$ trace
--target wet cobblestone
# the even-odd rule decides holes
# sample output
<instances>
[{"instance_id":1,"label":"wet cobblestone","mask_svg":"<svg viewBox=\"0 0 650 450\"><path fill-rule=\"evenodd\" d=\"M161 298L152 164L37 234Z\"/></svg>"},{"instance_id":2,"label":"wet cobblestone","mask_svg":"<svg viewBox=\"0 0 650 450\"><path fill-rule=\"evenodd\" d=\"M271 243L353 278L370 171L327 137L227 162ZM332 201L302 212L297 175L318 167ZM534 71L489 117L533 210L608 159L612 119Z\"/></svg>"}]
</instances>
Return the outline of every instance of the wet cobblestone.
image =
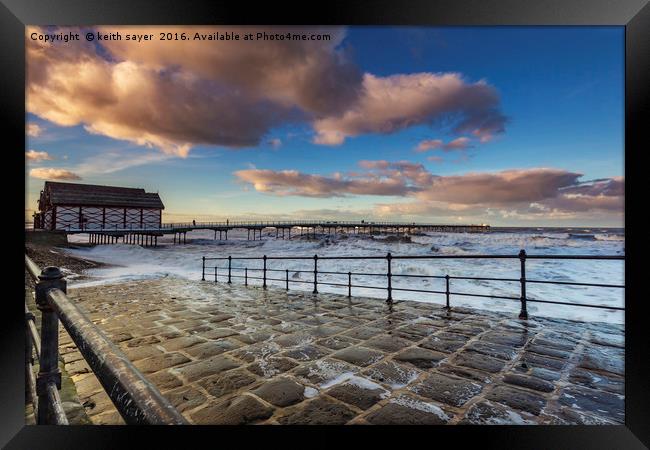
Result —
<instances>
[{"instance_id":1,"label":"wet cobblestone","mask_svg":"<svg viewBox=\"0 0 650 450\"><path fill-rule=\"evenodd\" d=\"M258 288L168 278L69 290L69 296L125 353L192 424L619 424L624 422L624 342L622 326L530 317L523 322L506 313L456 308L447 311L440 305L401 301L391 308L379 300ZM60 352L88 417L96 424L122 424L121 418L65 331L60 332Z\"/></svg>"}]
</instances>

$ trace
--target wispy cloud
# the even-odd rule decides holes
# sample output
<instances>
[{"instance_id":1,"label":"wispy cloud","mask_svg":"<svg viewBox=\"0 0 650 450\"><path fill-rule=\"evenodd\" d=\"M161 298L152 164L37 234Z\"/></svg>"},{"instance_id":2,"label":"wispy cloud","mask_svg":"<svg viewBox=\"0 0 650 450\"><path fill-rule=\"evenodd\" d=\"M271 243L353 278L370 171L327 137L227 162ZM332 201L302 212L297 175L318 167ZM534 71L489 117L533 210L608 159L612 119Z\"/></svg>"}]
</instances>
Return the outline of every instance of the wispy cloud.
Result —
<instances>
[{"instance_id":1,"label":"wispy cloud","mask_svg":"<svg viewBox=\"0 0 650 450\"><path fill-rule=\"evenodd\" d=\"M43 161L48 160L52 160L53 158L48 154L49 153L44 151L40 151L29 149L31 150L29 150L25 152L25 156L28 161L35 162Z\"/></svg>"},{"instance_id":2,"label":"wispy cloud","mask_svg":"<svg viewBox=\"0 0 650 450\"><path fill-rule=\"evenodd\" d=\"M77 174L69 170L64 169L48 168L35 168L31 169L29 173L31 177L46 180L81 180L82 178Z\"/></svg>"},{"instance_id":3,"label":"wispy cloud","mask_svg":"<svg viewBox=\"0 0 650 450\"><path fill-rule=\"evenodd\" d=\"M37 124L35 123L30 123L26 124L26 134L31 137L38 137L42 134L43 130L43 128Z\"/></svg>"},{"instance_id":4,"label":"wispy cloud","mask_svg":"<svg viewBox=\"0 0 650 450\"><path fill-rule=\"evenodd\" d=\"M463 151L472 148L471 139L465 136L461 136L446 143L439 139L426 140L422 141L416 146L415 151L419 153L436 150L451 151Z\"/></svg>"},{"instance_id":5,"label":"wispy cloud","mask_svg":"<svg viewBox=\"0 0 650 450\"><path fill-rule=\"evenodd\" d=\"M124 170L133 167L162 162L176 157L174 155L151 152L141 153L133 151L123 150L121 151L110 151L86 159L74 167L75 172L85 176L100 174L109 174Z\"/></svg>"},{"instance_id":6,"label":"wispy cloud","mask_svg":"<svg viewBox=\"0 0 650 450\"><path fill-rule=\"evenodd\" d=\"M32 169L29 173L31 177L42 179L58 179L77 180L90 177L97 175L109 174L124 170L133 167L162 162L171 159L175 158L175 156L151 151L144 153L138 153L132 150L113 150L90 157L75 165L65 168L49 168L45 167Z\"/></svg>"}]
</instances>

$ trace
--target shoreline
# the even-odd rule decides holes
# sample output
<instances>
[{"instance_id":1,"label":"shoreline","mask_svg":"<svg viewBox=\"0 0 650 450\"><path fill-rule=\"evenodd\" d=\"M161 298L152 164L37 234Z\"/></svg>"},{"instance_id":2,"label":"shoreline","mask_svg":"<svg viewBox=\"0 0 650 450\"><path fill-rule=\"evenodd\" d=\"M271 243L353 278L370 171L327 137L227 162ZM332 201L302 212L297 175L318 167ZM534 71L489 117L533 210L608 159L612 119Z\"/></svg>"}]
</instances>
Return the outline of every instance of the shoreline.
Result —
<instances>
[{"instance_id":1,"label":"shoreline","mask_svg":"<svg viewBox=\"0 0 650 450\"><path fill-rule=\"evenodd\" d=\"M66 247L62 247L31 243L25 243L25 253L42 269L49 266L59 267L63 271L66 278L77 280L89 279L85 272L89 269L98 269L103 268L116 267L116 265L99 262L71 255L65 252L66 248L72 249L86 247L82 245L70 244ZM31 285L31 281L26 273L25 276L25 283Z\"/></svg>"}]
</instances>

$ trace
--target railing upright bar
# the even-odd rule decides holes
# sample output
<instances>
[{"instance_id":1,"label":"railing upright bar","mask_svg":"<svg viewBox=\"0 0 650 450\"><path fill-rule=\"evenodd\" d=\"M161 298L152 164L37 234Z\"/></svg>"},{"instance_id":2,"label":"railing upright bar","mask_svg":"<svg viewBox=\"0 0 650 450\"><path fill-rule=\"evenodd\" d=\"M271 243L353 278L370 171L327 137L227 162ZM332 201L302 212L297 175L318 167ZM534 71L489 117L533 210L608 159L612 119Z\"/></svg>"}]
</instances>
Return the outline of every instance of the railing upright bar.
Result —
<instances>
[{"instance_id":1,"label":"railing upright bar","mask_svg":"<svg viewBox=\"0 0 650 450\"><path fill-rule=\"evenodd\" d=\"M248 284L248 277L247 273L248 269L247 268L243 269L245 270L245 286L249 285Z\"/></svg>"},{"instance_id":2,"label":"railing upright bar","mask_svg":"<svg viewBox=\"0 0 650 450\"><path fill-rule=\"evenodd\" d=\"M50 413L51 415L51 423L57 425L68 425L69 423L62 405L59 393L60 386L58 386L53 382L46 384L46 395L48 399L48 403L51 409Z\"/></svg>"},{"instance_id":3,"label":"railing upright bar","mask_svg":"<svg viewBox=\"0 0 650 450\"><path fill-rule=\"evenodd\" d=\"M202 281L205 281L205 261L206 257L204 255L202 258ZM175 237L174 238L175 240Z\"/></svg>"},{"instance_id":4,"label":"railing upright bar","mask_svg":"<svg viewBox=\"0 0 650 450\"><path fill-rule=\"evenodd\" d=\"M216 265L214 268L214 282L217 283L218 281L218 268Z\"/></svg>"},{"instance_id":5,"label":"railing upright bar","mask_svg":"<svg viewBox=\"0 0 650 450\"><path fill-rule=\"evenodd\" d=\"M34 346L37 341L33 339L32 332L30 326L32 323L34 316L27 308L27 304L25 306L26 315L25 313L25 388L26 394L31 401L33 406L34 416L38 417L38 396L36 393L36 382L33 370L33 366L34 360L33 356Z\"/></svg>"},{"instance_id":6,"label":"railing upright bar","mask_svg":"<svg viewBox=\"0 0 650 450\"><path fill-rule=\"evenodd\" d=\"M313 293L316 294L318 293L317 284L317 278L318 272L317 268L318 256L317 254L313 256L314 264L314 272L313 270L314 276L314 286Z\"/></svg>"},{"instance_id":7,"label":"railing upright bar","mask_svg":"<svg viewBox=\"0 0 650 450\"><path fill-rule=\"evenodd\" d=\"M37 358L40 359L41 347L39 338L39 334L35 324L35 317L28 308L26 303L25 306L26 326L31 338L30 342ZM33 356L31 361L33 365Z\"/></svg>"},{"instance_id":8,"label":"railing upright bar","mask_svg":"<svg viewBox=\"0 0 650 450\"><path fill-rule=\"evenodd\" d=\"M267 287L267 258L265 254L263 257L263 289L266 289Z\"/></svg>"},{"instance_id":9,"label":"railing upright bar","mask_svg":"<svg viewBox=\"0 0 650 450\"><path fill-rule=\"evenodd\" d=\"M520 294L521 302L521 310L519 315L519 319L526 320L528 319L526 299L526 274L525 270L526 254L525 250L522 249L519 253L521 279L520 277L521 289L521 296Z\"/></svg>"},{"instance_id":10,"label":"railing upright bar","mask_svg":"<svg viewBox=\"0 0 650 450\"><path fill-rule=\"evenodd\" d=\"M351 272L348 272L348 298L351 298Z\"/></svg>"},{"instance_id":11,"label":"railing upright bar","mask_svg":"<svg viewBox=\"0 0 650 450\"><path fill-rule=\"evenodd\" d=\"M289 270L287 269L285 269L285 276L286 286L286 290L289 290Z\"/></svg>"},{"instance_id":12,"label":"railing upright bar","mask_svg":"<svg viewBox=\"0 0 650 450\"><path fill-rule=\"evenodd\" d=\"M387 299L386 301L389 306L393 303L392 294L392 269L391 265L392 257L390 252L389 252L386 257L387 261Z\"/></svg>"},{"instance_id":13,"label":"railing upright bar","mask_svg":"<svg viewBox=\"0 0 650 450\"><path fill-rule=\"evenodd\" d=\"M230 284L231 284L231 270L232 260L232 256L229 256L228 259L228 279L227 283Z\"/></svg>"},{"instance_id":14,"label":"railing upright bar","mask_svg":"<svg viewBox=\"0 0 650 450\"><path fill-rule=\"evenodd\" d=\"M65 293L66 289L66 283L60 270L55 267L47 267L39 274L35 289L37 306L41 313L41 353L39 361L39 370L36 380L36 391L38 398L38 414L36 418L36 424L52 424L57 422L57 407L51 402L57 398L51 395L49 386L53 386L57 389L61 389L61 374L58 367L58 330L59 320L56 313L49 303L47 296L49 290L57 289Z\"/></svg>"},{"instance_id":15,"label":"railing upright bar","mask_svg":"<svg viewBox=\"0 0 650 450\"><path fill-rule=\"evenodd\" d=\"M446 292L445 290L446 298L446 309L449 310L450 308L450 277L448 274L445 276L446 284Z\"/></svg>"}]
</instances>

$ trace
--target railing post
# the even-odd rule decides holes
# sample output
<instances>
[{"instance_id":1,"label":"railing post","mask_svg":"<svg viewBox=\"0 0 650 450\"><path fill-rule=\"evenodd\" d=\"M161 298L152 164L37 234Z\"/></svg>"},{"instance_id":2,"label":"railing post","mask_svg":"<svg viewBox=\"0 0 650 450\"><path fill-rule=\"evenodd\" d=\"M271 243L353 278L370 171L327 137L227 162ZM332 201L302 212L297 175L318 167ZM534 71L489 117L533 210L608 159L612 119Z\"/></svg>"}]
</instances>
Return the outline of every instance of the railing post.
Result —
<instances>
[{"instance_id":1,"label":"railing post","mask_svg":"<svg viewBox=\"0 0 650 450\"><path fill-rule=\"evenodd\" d=\"M286 290L289 290L289 273L288 269L285 269L286 275L285 282L286 280Z\"/></svg>"},{"instance_id":2,"label":"railing post","mask_svg":"<svg viewBox=\"0 0 650 450\"><path fill-rule=\"evenodd\" d=\"M41 351L39 365L39 371L36 382L36 388L38 399L38 405L37 424L49 424L54 423L54 406L50 403L47 391L48 384L54 383L59 391L61 387L61 374L58 367L58 331L59 319L47 300L47 292L52 289L59 289L66 293L66 283L59 268L55 267L47 267L42 270L35 288L37 308L42 312L41 325Z\"/></svg>"},{"instance_id":3,"label":"railing post","mask_svg":"<svg viewBox=\"0 0 650 450\"><path fill-rule=\"evenodd\" d=\"M246 267L245 269L245 286L249 285L248 284L247 269Z\"/></svg>"},{"instance_id":4,"label":"railing post","mask_svg":"<svg viewBox=\"0 0 650 450\"><path fill-rule=\"evenodd\" d=\"M265 255L263 255L263 289L266 289L267 287L266 279L267 273L266 275L267 270L267 266L266 262L267 260L267 256Z\"/></svg>"},{"instance_id":5,"label":"railing post","mask_svg":"<svg viewBox=\"0 0 650 450\"><path fill-rule=\"evenodd\" d=\"M205 256L203 256L202 259L202 281L205 281Z\"/></svg>"},{"instance_id":6,"label":"railing post","mask_svg":"<svg viewBox=\"0 0 650 450\"><path fill-rule=\"evenodd\" d=\"M30 381L29 377L33 377L32 368L34 362L33 353L33 344L30 329L30 321L35 319L34 315L29 311L27 310L27 306L25 306L26 311L25 314L25 365L26 369L25 374L25 385L26 399L31 396ZM36 413L37 413L37 398L31 398L32 404Z\"/></svg>"},{"instance_id":7,"label":"railing post","mask_svg":"<svg viewBox=\"0 0 650 450\"><path fill-rule=\"evenodd\" d=\"M391 266L392 256L390 252L389 252L386 257L387 261L387 289L388 293L387 298L387 304L391 305L392 303L392 277Z\"/></svg>"},{"instance_id":8,"label":"railing post","mask_svg":"<svg viewBox=\"0 0 650 450\"><path fill-rule=\"evenodd\" d=\"M232 256L229 256L228 259L228 284L231 284L231 270Z\"/></svg>"},{"instance_id":9,"label":"railing post","mask_svg":"<svg viewBox=\"0 0 650 450\"><path fill-rule=\"evenodd\" d=\"M317 275L318 273L317 268L318 256L316 255L315 254L313 258L314 260L314 285L313 294L317 294L318 293L317 284Z\"/></svg>"},{"instance_id":10,"label":"railing post","mask_svg":"<svg viewBox=\"0 0 650 450\"><path fill-rule=\"evenodd\" d=\"M348 272L348 298L351 298L351 272Z\"/></svg>"},{"instance_id":11,"label":"railing post","mask_svg":"<svg viewBox=\"0 0 650 450\"><path fill-rule=\"evenodd\" d=\"M528 319L526 299L526 274L525 270L526 254L525 250L522 249L519 254L521 273L520 281L521 285L521 297L520 295L521 303L521 310L519 315L519 319L526 320Z\"/></svg>"},{"instance_id":12,"label":"railing post","mask_svg":"<svg viewBox=\"0 0 650 450\"><path fill-rule=\"evenodd\" d=\"M447 275L445 275L446 285L446 292L445 290L446 298L446 309L449 310L450 308L450 277L447 273Z\"/></svg>"},{"instance_id":13,"label":"railing post","mask_svg":"<svg viewBox=\"0 0 650 450\"><path fill-rule=\"evenodd\" d=\"M216 266L213 268L215 269L214 272L214 282L217 283L218 281L218 267Z\"/></svg>"}]
</instances>

